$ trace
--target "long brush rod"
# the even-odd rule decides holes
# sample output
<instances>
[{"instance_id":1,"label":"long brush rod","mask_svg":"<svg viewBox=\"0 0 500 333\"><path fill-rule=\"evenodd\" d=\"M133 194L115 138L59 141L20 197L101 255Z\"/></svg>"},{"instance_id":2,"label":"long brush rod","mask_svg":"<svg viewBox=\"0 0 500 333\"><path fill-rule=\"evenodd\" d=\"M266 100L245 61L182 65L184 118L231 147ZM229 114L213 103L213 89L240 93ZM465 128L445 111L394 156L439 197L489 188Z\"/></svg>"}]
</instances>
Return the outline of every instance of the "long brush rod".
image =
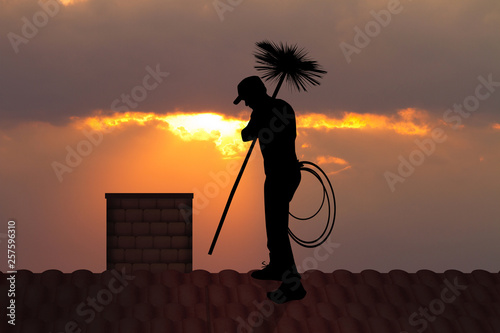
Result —
<instances>
[{"instance_id":1,"label":"long brush rod","mask_svg":"<svg viewBox=\"0 0 500 333\"><path fill-rule=\"evenodd\" d=\"M236 180L231 191L224 210L222 216L212 242L208 254L211 255L212 253L223 225L226 216L234 195L238 186L240 180L250 157L253 149L258 138L255 138L252 143L248 151L245 159L240 170Z\"/></svg>"}]
</instances>

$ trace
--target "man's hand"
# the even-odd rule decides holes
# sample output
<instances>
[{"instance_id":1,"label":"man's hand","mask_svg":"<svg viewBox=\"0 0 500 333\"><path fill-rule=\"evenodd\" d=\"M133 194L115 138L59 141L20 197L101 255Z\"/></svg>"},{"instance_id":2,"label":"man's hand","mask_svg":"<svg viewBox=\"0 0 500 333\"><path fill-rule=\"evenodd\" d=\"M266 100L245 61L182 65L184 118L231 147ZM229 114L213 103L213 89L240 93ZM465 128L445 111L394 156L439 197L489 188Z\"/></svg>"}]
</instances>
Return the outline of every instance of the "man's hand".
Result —
<instances>
[{"instance_id":1,"label":"man's hand","mask_svg":"<svg viewBox=\"0 0 500 333\"><path fill-rule=\"evenodd\" d=\"M246 127L241 131L242 140L245 142L252 141L258 137L258 132L260 128L260 125L258 119L259 114L254 110L251 115L250 120Z\"/></svg>"},{"instance_id":2,"label":"man's hand","mask_svg":"<svg viewBox=\"0 0 500 333\"><path fill-rule=\"evenodd\" d=\"M241 134L243 142L253 141L256 137L254 134L253 136L251 132L250 134L250 130L247 125L241 132Z\"/></svg>"}]
</instances>

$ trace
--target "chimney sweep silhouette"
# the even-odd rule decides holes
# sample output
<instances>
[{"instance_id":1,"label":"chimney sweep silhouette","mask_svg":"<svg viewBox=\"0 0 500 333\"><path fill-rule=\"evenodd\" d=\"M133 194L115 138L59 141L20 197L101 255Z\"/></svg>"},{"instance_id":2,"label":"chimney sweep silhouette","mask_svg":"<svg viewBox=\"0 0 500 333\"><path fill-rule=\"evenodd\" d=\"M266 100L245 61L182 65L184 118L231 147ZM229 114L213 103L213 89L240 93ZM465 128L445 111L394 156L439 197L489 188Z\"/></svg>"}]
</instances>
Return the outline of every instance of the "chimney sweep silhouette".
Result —
<instances>
[{"instance_id":1,"label":"chimney sweep silhouette","mask_svg":"<svg viewBox=\"0 0 500 333\"><path fill-rule=\"evenodd\" d=\"M306 52L295 45L291 46L265 41L256 43L258 50L255 54L258 65L256 69L264 72L263 79L279 81L271 98L268 94L265 85L258 76L251 76L244 79L237 86L238 95L233 104L238 104L242 101L253 110L248 124L241 132L243 142L253 140L230 194L209 251L212 253L234 194L255 144L258 138L264 161L265 178L264 191L266 230L270 261L263 269L252 272L252 277L257 279L282 281L281 286L276 290L267 294L270 299L279 304L294 300L302 299L306 293L300 281L301 277L296 268L288 234L301 245L308 247L318 246L331 234L335 216L335 201L332 186L326 175L319 167L310 162L299 162L295 153L296 123L294 110L287 102L275 98L284 80L299 90L306 91L306 85L319 85L317 79L326 73L316 62L307 58ZM288 228L289 204L301 181L301 169L311 173L322 183L324 191L322 207L327 197L329 215L326 227L321 236L313 241L304 241L295 236ZM334 213L330 226L331 210L330 198L333 201ZM321 179L320 173L326 178L329 188L327 189ZM310 167L318 168L320 174Z\"/></svg>"}]
</instances>

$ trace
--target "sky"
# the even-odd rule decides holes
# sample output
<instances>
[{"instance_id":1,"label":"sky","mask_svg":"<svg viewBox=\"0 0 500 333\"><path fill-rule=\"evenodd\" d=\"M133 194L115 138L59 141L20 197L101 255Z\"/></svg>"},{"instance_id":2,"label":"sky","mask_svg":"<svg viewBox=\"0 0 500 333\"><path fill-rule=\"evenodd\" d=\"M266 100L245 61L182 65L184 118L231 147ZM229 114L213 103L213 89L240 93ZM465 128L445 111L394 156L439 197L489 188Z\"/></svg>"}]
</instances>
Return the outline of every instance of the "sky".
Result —
<instances>
[{"instance_id":1,"label":"sky","mask_svg":"<svg viewBox=\"0 0 500 333\"><path fill-rule=\"evenodd\" d=\"M399 268L411 272L424 268L439 272L449 269L499 271L500 200L500 109L500 4L497 0L384 1L250 1L238 0L194 1L134 0L126 1L82 0L0 1L0 252L7 253L7 221L16 220L16 268L40 272L52 268L68 272L83 268L96 272L105 271L105 193L194 193L193 236L193 268L216 272L227 268L246 272L268 261L264 223L263 184L265 178L261 153L257 147L239 185L213 255L207 253L233 182L250 144L241 142L240 131L249 120L250 110L243 105L233 105L237 85L245 76L256 75L255 43L264 40L299 45L327 71L320 84L301 93L284 84L277 96L293 105L297 118L296 152L300 160L315 162L327 173L335 192L337 208L334 230L323 247L308 249L292 244L299 270L318 269L327 272L342 268L356 273L369 268L384 272ZM311 176L305 175L290 210L304 215L314 212L322 195L318 184ZM302 237L312 237L322 230L324 221L320 219L303 224L291 220L289 227ZM270 93L276 82L265 82ZM0 267L7 270L7 254Z\"/></svg>"}]
</instances>

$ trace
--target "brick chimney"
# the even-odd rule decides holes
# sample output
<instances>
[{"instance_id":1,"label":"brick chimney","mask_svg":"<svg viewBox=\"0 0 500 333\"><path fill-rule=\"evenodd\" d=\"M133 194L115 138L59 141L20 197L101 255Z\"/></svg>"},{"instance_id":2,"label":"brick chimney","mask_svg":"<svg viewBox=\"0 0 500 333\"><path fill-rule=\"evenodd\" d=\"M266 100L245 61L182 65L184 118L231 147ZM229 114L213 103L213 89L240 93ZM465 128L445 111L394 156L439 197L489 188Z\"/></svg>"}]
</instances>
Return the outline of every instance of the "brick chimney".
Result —
<instances>
[{"instance_id":1,"label":"brick chimney","mask_svg":"<svg viewBox=\"0 0 500 333\"><path fill-rule=\"evenodd\" d=\"M192 271L192 205L193 193L106 193L107 249L107 270L116 269L120 270L124 267L129 272L140 269L155 272L171 269L186 273Z\"/></svg>"}]
</instances>

